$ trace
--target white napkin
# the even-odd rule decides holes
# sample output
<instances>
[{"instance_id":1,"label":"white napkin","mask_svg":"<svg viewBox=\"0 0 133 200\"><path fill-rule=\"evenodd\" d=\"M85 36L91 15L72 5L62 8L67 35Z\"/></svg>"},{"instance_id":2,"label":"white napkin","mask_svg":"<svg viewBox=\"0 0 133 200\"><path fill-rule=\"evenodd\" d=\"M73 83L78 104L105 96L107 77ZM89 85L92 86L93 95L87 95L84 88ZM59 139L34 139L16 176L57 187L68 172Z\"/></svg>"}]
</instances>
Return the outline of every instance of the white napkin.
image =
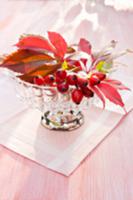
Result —
<instances>
[{"instance_id":1,"label":"white napkin","mask_svg":"<svg viewBox=\"0 0 133 200\"><path fill-rule=\"evenodd\" d=\"M52 131L48 130L41 126L40 122L40 118L41 114L38 110L33 110L33 109L22 112L6 122L0 129L0 143L10 149L48 168L68 176L71 174L80 163L110 132L118 123L123 115L105 110L104 111L100 109L92 106L85 117L85 124L80 128L74 131L70 132L60 132Z\"/></svg>"}]
</instances>

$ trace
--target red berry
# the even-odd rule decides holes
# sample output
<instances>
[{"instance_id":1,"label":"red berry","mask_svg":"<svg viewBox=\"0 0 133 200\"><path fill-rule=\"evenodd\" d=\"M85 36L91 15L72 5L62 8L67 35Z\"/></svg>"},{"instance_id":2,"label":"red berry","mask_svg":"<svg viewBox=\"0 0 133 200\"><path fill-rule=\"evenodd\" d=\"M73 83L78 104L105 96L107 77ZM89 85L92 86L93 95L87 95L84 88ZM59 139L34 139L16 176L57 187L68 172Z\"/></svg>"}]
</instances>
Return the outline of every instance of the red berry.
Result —
<instances>
[{"instance_id":1,"label":"red berry","mask_svg":"<svg viewBox=\"0 0 133 200\"><path fill-rule=\"evenodd\" d=\"M67 75L67 72L64 70L59 69L58 71L57 69L56 75L56 79L57 77L61 79L65 79Z\"/></svg>"},{"instance_id":2,"label":"red berry","mask_svg":"<svg viewBox=\"0 0 133 200\"><path fill-rule=\"evenodd\" d=\"M65 70L60 70L62 69L58 70L55 74L56 80L55 79L56 83L63 83L66 78L67 74Z\"/></svg>"},{"instance_id":3,"label":"red berry","mask_svg":"<svg viewBox=\"0 0 133 200\"><path fill-rule=\"evenodd\" d=\"M95 75L101 80L104 80L106 78L106 74L105 74L101 72L96 72L92 74Z\"/></svg>"},{"instance_id":4,"label":"red berry","mask_svg":"<svg viewBox=\"0 0 133 200\"><path fill-rule=\"evenodd\" d=\"M44 78L44 83L47 85L49 85L53 83L55 79L53 75L49 75Z\"/></svg>"},{"instance_id":5,"label":"red berry","mask_svg":"<svg viewBox=\"0 0 133 200\"><path fill-rule=\"evenodd\" d=\"M58 83L59 84L64 82L64 79L61 79L57 76L55 80L57 84Z\"/></svg>"},{"instance_id":6,"label":"red berry","mask_svg":"<svg viewBox=\"0 0 133 200\"><path fill-rule=\"evenodd\" d=\"M43 85L44 83L44 78L41 76L39 75L33 78L35 79L33 80L35 84L39 85Z\"/></svg>"},{"instance_id":7,"label":"red berry","mask_svg":"<svg viewBox=\"0 0 133 200\"><path fill-rule=\"evenodd\" d=\"M89 98L94 96L94 95L93 91L88 88L89 87L84 87L83 89L82 87L82 91L84 95L84 96Z\"/></svg>"},{"instance_id":8,"label":"red berry","mask_svg":"<svg viewBox=\"0 0 133 200\"><path fill-rule=\"evenodd\" d=\"M83 94L81 89L74 89L72 92L72 98L73 102L77 103L75 104L80 104L81 100L82 102Z\"/></svg>"},{"instance_id":9,"label":"red berry","mask_svg":"<svg viewBox=\"0 0 133 200\"><path fill-rule=\"evenodd\" d=\"M77 76L74 74L72 75L68 75L67 78L67 83L70 85L76 85L77 80Z\"/></svg>"},{"instance_id":10,"label":"red berry","mask_svg":"<svg viewBox=\"0 0 133 200\"><path fill-rule=\"evenodd\" d=\"M67 91L69 87L68 83L64 82L65 83L61 83L57 85L57 88L59 92L63 93L67 92Z\"/></svg>"},{"instance_id":11,"label":"red berry","mask_svg":"<svg viewBox=\"0 0 133 200\"><path fill-rule=\"evenodd\" d=\"M77 85L80 87L86 87L88 84L88 80L84 78L78 77L77 80Z\"/></svg>"},{"instance_id":12,"label":"red berry","mask_svg":"<svg viewBox=\"0 0 133 200\"><path fill-rule=\"evenodd\" d=\"M92 86L96 85L100 83L100 79L95 75L92 75L89 80L89 84Z\"/></svg>"}]
</instances>

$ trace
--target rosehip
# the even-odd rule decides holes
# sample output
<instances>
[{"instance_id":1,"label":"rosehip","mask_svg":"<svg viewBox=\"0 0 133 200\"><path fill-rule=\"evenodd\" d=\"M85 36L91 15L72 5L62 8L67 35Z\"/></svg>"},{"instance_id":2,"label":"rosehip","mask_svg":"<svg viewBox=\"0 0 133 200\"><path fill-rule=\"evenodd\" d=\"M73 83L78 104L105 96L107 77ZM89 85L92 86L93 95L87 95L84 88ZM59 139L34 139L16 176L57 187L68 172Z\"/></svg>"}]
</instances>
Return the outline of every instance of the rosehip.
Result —
<instances>
[{"instance_id":1,"label":"rosehip","mask_svg":"<svg viewBox=\"0 0 133 200\"><path fill-rule=\"evenodd\" d=\"M101 72L96 72L92 74L95 75L101 80L104 80L106 78L106 74L105 74Z\"/></svg>"},{"instance_id":2,"label":"rosehip","mask_svg":"<svg viewBox=\"0 0 133 200\"><path fill-rule=\"evenodd\" d=\"M56 75L56 80L55 78L56 83L60 83L59 84L64 82L64 79L62 79L57 76Z\"/></svg>"},{"instance_id":3,"label":"rosehip","mask_svg":"<svg viewBox=\"0 0 133 200\"><path fill-rule=\"evenodd\" d=\"M44 78L44 83L47 85L49 85L53 83L55 79L53 75L49 75Z\"/></svg>"},{"instance_id":4,"label":"rosehip","mask_svg":"<svg viewBox=\"0 0 133 200\"><path fill-rule=\"evenodd\" d=\"M81 87L86 87L88 84L88 80L84 78L78 77L77 80L77 85Z\"/></svg>"},{"instance_id":5,"label":"rosehip","mask_svg":"<svg viewBox=\"0 0 133 200\"><path fill-rule=\"evenodd\" d=\"M60 70L62 69L58 70L55 74L56 78L56 83L63 83L66 78L67 74L65 70Z\"/></svg>"},{"instance_id":6,"label":"rosehip","mask_svg":"<svg viewBox=\"0 0 133 200\"><path fill-rule=\"evenodd\" d=\"M67 75L67 72L64 70L59 69L58 71L57 69L56 76L57 77L61 79L65 79Z\"/></svg>"},{"instance_id":7,"label":"rosehip","mask_svg":"<svg viewBox=\"0 0 133 200\"><path fill-rule=\"evenodd\" d=\"M88 88L89 87L84 87L83 89L82 87L82 91L84 95L84 96L89 98L94 96L94 95L93 91Z\"/></svg>"},{"instance_id":8,"label":"rosehip","mask_svg":"<svg viewBox=\"0 0 133 200\"><path fill-rule=\"evenodd\" d=\"M67 91L69 87L68 83L64 82L65 83L61 83L57 85L57 88L59 92L63 93L67 92Z\"/></svg>"},{"instance_id":9,"label":"rosehip","mask_svg":"<svg viewBox=\"0 0 133 200\"><path fill-rule=\"evenodd\" d=\"M89 80L89 84L92 86L96 85L100 83L100 79L95 75L92 75Z\"/></svg>"},{"instance_id":10,"label":"rosehip","mask_svg":"<svg viewBox=\"0 0 133 200\"><path fill-rule=\"evenodd\" d=\"M70 85L76 85L77 81L77 76L74 74L70 75L68 75L67 78L67 83Z\"/></svg>"},{"instance_id":11,"label":"rosehip","mask_svg":"<svg viewBox=\"0 0 133 200\"><path fill-rule=\"evenodd\" d=\"M81 102L83 98L83 94L81 89L75 89L73 90L71 96L72 94L72 98L73 102L77 103L75 104L80 104L80 102Z\"/></svg>"},{"instance_id":12,"label":"rosehip","mask_svg":"<svg viewBox=\"0 0 133 200\"><path fill-rule=\"evenodd\" d=\"M39 85L43 85L44 83L44 78L41 76L39 75L35 77L34 78L33 80L35 84Z\"/></svg>"}]
</instances>

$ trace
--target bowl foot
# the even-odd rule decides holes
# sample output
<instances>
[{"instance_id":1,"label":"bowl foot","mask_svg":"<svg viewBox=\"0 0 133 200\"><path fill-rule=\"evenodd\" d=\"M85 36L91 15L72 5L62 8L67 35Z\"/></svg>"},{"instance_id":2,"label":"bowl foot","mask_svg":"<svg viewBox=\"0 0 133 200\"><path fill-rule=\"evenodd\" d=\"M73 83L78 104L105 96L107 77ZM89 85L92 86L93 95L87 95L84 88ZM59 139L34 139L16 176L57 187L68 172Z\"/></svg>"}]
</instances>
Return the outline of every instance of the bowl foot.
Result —
<instances>
[{"instance_id":1,"label":"bowl foot","mask_svg":"<svg viewBox=\"0 0 133 200\"><path fill-rule=\"evenodd\" d=\"M78 128L84 123L84 119L83 114L79 111L80 112L76 112L72 110L66 113L66 112L59 111L55 113L53 113L49 111L45 112L41 119L41 124L46 128L51 130L64 131L70 131Z\"/></svg>"}]
</instances>

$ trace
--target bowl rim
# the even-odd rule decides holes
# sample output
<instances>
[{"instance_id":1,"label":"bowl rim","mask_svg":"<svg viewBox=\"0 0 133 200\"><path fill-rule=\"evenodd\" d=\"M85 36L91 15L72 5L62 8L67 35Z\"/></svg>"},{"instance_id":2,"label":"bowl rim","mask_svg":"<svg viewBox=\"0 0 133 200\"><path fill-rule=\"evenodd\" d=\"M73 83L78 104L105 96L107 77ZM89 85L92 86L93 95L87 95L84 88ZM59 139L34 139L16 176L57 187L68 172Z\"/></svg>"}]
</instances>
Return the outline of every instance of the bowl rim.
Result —
<instances>
[{"instance_id":1,"label":"bowl rim","mask_svg":"<svg viewBox=\"0 0 133 200\"><path fill-rule=\"evenodd\" d=\"M51 86L39 85L28 82L23 80L16 76L21 75L23 74L14 71L7 68L1 67L2 70L4 74L8 76L12 79L16 80L17 82L21 84L22 83L24 85L38 89L43 89L47 90L54 89L55 91L59 91L58 90L56 86ZM73 89L73 86L69 86L70 89Z\"/></svg>"}]
</instances>

